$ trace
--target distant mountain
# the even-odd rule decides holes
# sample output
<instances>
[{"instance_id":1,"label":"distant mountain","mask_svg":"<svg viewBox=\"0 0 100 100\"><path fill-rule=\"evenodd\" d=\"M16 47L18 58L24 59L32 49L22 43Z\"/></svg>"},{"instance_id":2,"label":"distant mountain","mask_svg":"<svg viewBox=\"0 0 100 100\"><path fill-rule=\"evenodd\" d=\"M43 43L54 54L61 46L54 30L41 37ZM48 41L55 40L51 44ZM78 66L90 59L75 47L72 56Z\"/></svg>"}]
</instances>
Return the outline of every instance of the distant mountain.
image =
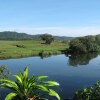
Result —
<instances>
[{"instance_id":1,"label":"distant mountain","mask_svg":"<svg viewBox=\"0 0 100 100\"><path fill-rule=\"evenodd\" d=\"M0 32L0 40L25 40L32 39L36 36L29 35L25 33L20 33L8 31L3 31L5 32Z\"/></svg>"},{"instance_id":2,"label":"distant mountain","mask_svg":"<svg viewBox=\"0 0 100 100\"><path fill-rule=\"evenodd\" d=\"M9 31L3 31L5 32L0 32L0 40L40 40L40 36L43 34L35 35L30 35L25 33L21 33ZM72 39L72 37L60 36L54 36L55 40L62 40L60 41Z\"/></svg>"},{"instance_id":3,"label":"distant mountain","mask_svg":"<svg viewBox=\"0 0 100 100\"><path fill-rule=\"evenodd\" d=\"M73 39L73 37L69 37L63 36L54 36L55 40L63 40L61 41Z\"/></svg>"}]
</instances>

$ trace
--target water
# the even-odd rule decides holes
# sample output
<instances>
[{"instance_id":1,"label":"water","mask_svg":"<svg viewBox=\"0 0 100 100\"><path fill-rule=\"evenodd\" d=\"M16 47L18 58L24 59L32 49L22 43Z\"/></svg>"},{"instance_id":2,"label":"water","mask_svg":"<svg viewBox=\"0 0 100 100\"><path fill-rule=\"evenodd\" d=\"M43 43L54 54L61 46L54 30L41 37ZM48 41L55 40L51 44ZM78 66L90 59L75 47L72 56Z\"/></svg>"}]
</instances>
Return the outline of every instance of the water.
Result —
<instances>
[{"instance_id":1,"label":"water","mask_svg":"<svg viewBox=\"0 0 100 100\"><path fill-rule=\"evenodd\" d=\"M23 71L23 70L28 64L29 68L29 76L32 76L32 74L37 75L35 76L42 75L46 75L50 77L48 78L56 81L59 82L61 86L57 90L62 98L63 100L67 98L71 98L74 94L76 90L86 87L88 87L92 85L98 80L100 80L100 56L97 54L88 54L86 55L79 55L68 57L64 55L60 55L47 57L43 59L42 59L39 57L32 57L16 59L0 60L0 65L6 65L8 69L12 75L15 74L19 73L19 70ZM2 89L0 92L2 97L2 100L4 100L5 94L6 96L5 90ZM13 79L12 76L11 79Z\"/></svg>"}]
</instances>

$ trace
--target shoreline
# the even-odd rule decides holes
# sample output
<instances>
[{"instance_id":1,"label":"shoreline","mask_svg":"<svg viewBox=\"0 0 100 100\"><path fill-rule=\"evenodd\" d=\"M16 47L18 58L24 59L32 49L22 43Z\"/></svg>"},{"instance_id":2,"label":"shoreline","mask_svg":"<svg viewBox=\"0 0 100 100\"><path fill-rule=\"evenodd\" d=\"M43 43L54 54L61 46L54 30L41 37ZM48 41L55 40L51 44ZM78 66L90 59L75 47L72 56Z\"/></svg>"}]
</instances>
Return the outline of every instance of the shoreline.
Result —
<instances>
[{"instance_id":1,"label":"shoreline","mask_svg":"<svg viewBox=\"0 0 100 100\"><path fill-rule=\"evenodd\" d=\"M43 41L27 40L29 41L0 41L0 46L1 44L0 49L0 59L4 59L17 58L29 57L36 56L47 56L51 55L62 54L62 51L66 49L67 47L68 49L68 45L66 45L66 44L59 41L55 41L50 45L43 44Z\"/></svg>"}]
</instances>

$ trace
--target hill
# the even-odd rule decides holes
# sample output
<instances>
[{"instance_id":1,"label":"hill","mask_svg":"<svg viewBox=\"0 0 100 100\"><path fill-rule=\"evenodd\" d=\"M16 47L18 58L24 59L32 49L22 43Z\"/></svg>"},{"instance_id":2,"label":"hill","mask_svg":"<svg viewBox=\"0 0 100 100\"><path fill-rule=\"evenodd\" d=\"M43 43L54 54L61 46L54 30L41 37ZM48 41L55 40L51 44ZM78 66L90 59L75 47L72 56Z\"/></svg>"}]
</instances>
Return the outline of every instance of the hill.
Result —
<instances>
[{"instance_id":1,"label":"hill","mask_svg":"<svg viewBox=\"0 0 100 100\"><path fill-rule=\"evenodd\" d=\"M36 35L30 35L25 33L21 33L9 31L3 31L5 32L0 32L0 40L40 40L40 35L42 34ZM60 36L54 36L55 40L62 40L63 41L64 40L68 40L72 38L73 37Z\"/></svg>"}]
</instances>

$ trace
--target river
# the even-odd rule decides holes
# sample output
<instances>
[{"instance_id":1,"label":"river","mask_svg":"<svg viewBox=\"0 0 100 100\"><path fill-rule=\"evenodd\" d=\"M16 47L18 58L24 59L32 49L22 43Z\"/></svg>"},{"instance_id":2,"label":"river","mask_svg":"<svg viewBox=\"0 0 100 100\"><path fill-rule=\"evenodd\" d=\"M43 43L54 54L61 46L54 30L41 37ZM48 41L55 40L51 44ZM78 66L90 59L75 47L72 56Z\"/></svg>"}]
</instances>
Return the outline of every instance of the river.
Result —
<instances>
[{"instance_id":1,"label":"river","mask_svg":"<svg viewBox=\"0 0 100 100\"><path fill-rule=\"evenodd\" d=\"M100 56L97 54L93 54L79 55L71 56L69 57L63 54L61 55L55 55L47 57L42 58L40 57L34 57L22 58L14 59L0 60L0 66L2 65L6 65L9 72L10 72L9 76L12 80L13 78L14 77L10 77L14 74L18 74L20 69L22 72L23 70L26 66L29 66L29 76L32 76L32 74L37 75L35 76L41 75L45 75L49 76L48 80L54 80L60 83L60 87L57 90L63 100L68 98L72 98L76 90L91 86L98 80L100 80ZM0 92L2 99L3 100L6 94L7 93L3 90L0 91Z\"/></svg>"}]
</instances>

